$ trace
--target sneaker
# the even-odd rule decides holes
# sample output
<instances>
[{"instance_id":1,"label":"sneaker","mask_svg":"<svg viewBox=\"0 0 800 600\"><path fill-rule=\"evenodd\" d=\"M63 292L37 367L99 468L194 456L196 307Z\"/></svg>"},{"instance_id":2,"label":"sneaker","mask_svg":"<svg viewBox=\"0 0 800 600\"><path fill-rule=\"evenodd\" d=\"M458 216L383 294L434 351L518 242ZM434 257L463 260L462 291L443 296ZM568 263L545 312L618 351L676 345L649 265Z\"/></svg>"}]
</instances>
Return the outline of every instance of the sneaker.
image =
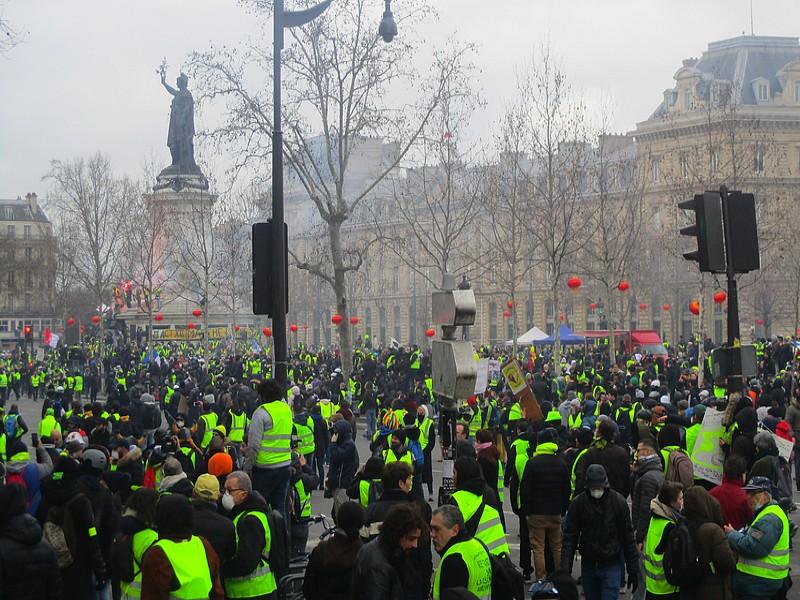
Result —
<instances>
[{"instance_id":1,"label":"sneaker","mask_svg":"<svg viewBox=\"0 0 800 600\"><path fill-rule=\"evenodd\" d=\"M433 495L429 495L427 501L429 502L433 502L434 500L434 499Z\"/></svg>"}]
</instances>

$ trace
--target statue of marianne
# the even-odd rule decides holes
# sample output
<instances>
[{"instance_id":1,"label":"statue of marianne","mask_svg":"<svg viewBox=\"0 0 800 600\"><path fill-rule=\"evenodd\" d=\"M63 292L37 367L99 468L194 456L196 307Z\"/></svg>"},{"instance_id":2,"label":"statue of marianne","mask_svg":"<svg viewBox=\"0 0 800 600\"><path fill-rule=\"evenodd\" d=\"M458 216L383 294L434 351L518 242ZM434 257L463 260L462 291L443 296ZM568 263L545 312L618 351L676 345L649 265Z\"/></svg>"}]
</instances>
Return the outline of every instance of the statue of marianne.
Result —
<instances>
[{"instance_id":1,"label":"statue of marianne","mask_svg":"<svg viewBox=\"0 0 800 600\"><path fill-rule=\"evenodd\" d=\"M196 167L194 156L193 137L195 133L194 124L194 100L188 89L188 77L182 72L177 79L177 90L166 83L166 76L165 69L161 68L161 83L172 96L171 108L167 141L167 145L170 149L172 160L172 165L185 168Z\"/></svg>"}]
</instances>

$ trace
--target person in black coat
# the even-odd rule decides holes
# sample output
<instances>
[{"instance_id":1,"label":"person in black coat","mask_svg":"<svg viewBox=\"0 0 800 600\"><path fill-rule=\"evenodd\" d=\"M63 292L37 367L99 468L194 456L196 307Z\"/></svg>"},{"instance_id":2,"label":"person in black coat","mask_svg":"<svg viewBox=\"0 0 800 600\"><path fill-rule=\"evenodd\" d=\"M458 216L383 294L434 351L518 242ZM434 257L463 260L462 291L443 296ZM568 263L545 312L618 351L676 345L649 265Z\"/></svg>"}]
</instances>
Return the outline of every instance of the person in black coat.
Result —
<instances>
[{"instance_id":1,"label":"person in black coat","mask_svg":"<svg viewBox=\"0 0 800 600\"><path fill-rule=\"evenodd\" d=\"M219 513L217 502L220 496L220 486L218 478L207 473L199 476L194 486L192 494L193 520L192 534L207 538L222 562L232 558L236 550L235 528L232 521Z\"/></svg>"},{"instance_id":2,"label":"person in black coat","mask_svg":"<svg viewBox=\"0 0 800 600\"><path fill-rule=\"evenodd\" d=\"M63 596L62 579L52 547L43 539L41 526L27 511L24 487L17 484L0 486L0 598L11 598L23 600L44 600L49 599L60 600Z\"/></svg>"},{"instance_id":3,"label":"person in black coat","mask_svg":"<svg viewBox=\"0 0 800 600\"><path fill-rule=\"evenodd\" d=\"M626 498L630 495L630 464L629 453L623 448L614 442L616 432L615 425L611 420L597 421L595 440L592 446L575 466L575 472L576 482L575 487L576 493L584 488L586 484L586 476L588 467L595 464L603 466L609 482L612 489Z\"/></svg>"},{"instance_id":4,"label":"person in black coat","mask_svg":"<svg viewBox=\"0 0 800 600\"><path fill-rule=\"evenodd\" d=\"M356 502L346 502L340 507L336 523L336 529L333 536L321 542L311 551L303 582L303 595L308 600L349 600L352 574L358 552L363 544L358 532L364 523L364 508Z\"/></svg>"}]
</instances>

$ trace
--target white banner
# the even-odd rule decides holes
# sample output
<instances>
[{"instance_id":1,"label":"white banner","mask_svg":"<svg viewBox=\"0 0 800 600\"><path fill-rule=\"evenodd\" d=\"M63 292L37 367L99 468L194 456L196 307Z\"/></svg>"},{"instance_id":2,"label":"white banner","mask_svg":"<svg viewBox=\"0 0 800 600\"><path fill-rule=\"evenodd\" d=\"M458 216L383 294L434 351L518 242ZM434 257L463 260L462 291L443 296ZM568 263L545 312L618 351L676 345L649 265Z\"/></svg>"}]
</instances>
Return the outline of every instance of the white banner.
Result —
<instances>
[{"instance_id":1,"label":"white banner","mask_svg":"<svg viewBox=\"0 0 800 600\"><path fill-rule=\"evenodd\" d=\"M772 436L776 443L780 456L784 458L788 462L790 462L790 458L793 447L793 443L778 436L773 432L768 429L761 424L759 424L760 431L767 432Z\"/></svg>"},{"instance_id":2,"label":"white banner","mask_svg":"<svg viewBox=\"0 0 800 600\"><path fill-rule=\"evenodd\" d=\"M722 423L725 413L714 410L709 408L705 413L691 457L694 467L695 476L716 484L721 484L723 474L722 469L724 458L724 454L719 444L724 428Z\"/></svg>"},{"instance_id":3,"label":"white banner","mask_svg":"<svg viewBox=\"0 0 800 600\"><path fill-rule=\"evenodd\" d=\"M61 337L54 333L51 333L50 340L49 344L48 345L53 348L56 348Z\"/></svg>"},{"instance_id":4,"label":"white banner","mask_svg":"<svg viewBox=\"0 0 800 600\"><path fill-rule=\"evenodd\" d=\"M487 390L488 382L489 358L480 358L477 363L477 377L474 391L475 395L483 394Z\"/></svg>"}]
</instances>

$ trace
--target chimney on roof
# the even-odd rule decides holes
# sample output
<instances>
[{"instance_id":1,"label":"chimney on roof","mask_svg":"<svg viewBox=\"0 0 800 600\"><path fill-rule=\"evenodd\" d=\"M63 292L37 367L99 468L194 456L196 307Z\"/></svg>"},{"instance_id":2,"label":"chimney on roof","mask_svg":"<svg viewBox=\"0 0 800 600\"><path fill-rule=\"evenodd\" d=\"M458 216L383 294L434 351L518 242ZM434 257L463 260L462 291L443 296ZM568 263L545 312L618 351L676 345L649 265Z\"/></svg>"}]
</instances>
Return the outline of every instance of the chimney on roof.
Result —
<instances>
[{"instance_id":1,"label":"chimney on roof","mask_svg":"<svg viewBox=\"0 0 800 600\"><path fill-rule=\"evenodd\" d=\"M38 207L37 194L35 193L26 193L26 200L30 209L31 213L33 216L37 215L39 211Z\"/></svg>"}]
</instances>

